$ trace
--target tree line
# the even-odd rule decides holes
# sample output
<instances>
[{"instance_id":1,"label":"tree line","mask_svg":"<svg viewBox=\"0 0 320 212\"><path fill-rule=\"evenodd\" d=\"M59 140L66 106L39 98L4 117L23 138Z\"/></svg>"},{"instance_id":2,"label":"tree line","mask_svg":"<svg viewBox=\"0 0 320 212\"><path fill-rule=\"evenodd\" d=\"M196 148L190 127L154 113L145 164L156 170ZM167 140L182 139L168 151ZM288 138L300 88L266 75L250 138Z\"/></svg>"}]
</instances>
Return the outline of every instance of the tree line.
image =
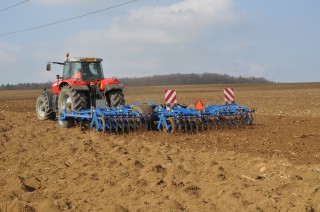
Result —
<instances>
[{"instance_id":1,"label":"tree line","mask_svg":"<svg viewBox=\"0 0 320 212\"><path fill-rule=\"evenodd\" d=\"M234 84L257 83L270 83L272 82L264 78L250 77L244 77L240 76L238 77L230 76L226 74L207 73L199 74L192 73L190 74L176 74L162 75L158 75L143 77L120 78L119 80L127 87L142 86L154 86L177 85L186 85L209 84ZM34 89L38 89L51 88L52 82L46 82L44 83L28 83L8 84L4 84L0 85L0 90L13 90Z\"/></svg>"},{"instance_id":2,"label":"tree line","mask_svg":"<svg viewBox=\"0 0 320 212\"><path fill-rule=\"evenodd\" d=\"M34 89L38 89L51 88L52 82L47 82L45 83L27 83L9 84L4 84L0 85L0 90L19 90Z\"/></svg>"},{"instance_id":3,"label":"tree line","mask_svg":"<svg viewBox=\"0 0 320 212\"><path fill-rule=\"evenodd\" d=\"M250 77L246 78L241 76L238 77L230 76L226 74L207 73L199 74L192 73L190 74L180 74L158 75L150 76L146 77L132 78L123 78L119 80L127 87L140 86L151 86L174 85L187 85L208 84L234 84L257 83L270 83L272 82L264 78Z\"/></svg>"}]
</instances>

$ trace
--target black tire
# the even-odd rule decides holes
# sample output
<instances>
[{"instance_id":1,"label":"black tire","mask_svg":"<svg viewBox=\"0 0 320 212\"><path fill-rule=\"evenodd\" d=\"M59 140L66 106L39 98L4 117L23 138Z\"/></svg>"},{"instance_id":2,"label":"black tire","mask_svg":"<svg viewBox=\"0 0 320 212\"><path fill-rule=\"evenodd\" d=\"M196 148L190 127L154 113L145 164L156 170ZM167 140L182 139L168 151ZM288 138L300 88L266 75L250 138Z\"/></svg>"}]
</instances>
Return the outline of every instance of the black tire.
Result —
<instances>
[{"instance_id":1,"label":"black tire","mask_svg":"<svg viewBox=\"0 0 320 212\"><path fill-rule=\"evenodd\" d=\"M38 119L40 120L44 120L51 119L51 120L55 119L55 114L50 107L50 102L49 97L45 92L37 97L36 104L36 114Z\"/></svg>"},{"instance_id":2,"label":"black tire","mask_svg":"<svg viewBox=\"0 0 320 212\"><path fill-rule=\"evenodd\" d=\"M147 123L144 127L145 130L151 130L155 128L154 123L154 112L152 106L145 103L137 105L136 105L132 107L132 111L135 112L137 112L144 116L149 116L149 118L144 118L144 119ZM143 129L140 123L140 128L141 130ZM141 123L143 122L139 122Z\"/></svg>"},{"instance_id":3,"label":"black tire","mask_svg":"<svg viewBox=\"0 0 320 212\"><path fill-rule=\"evenodd\" d=\"M143 115L148 115L153 116L153 111L152 106L151 106L147 104L143 103L143 104L136 105L132 107L132 111L134 112L138 112Z\"/></svg>"},{"instance_id":4,"label":"black tire","mask_svg":"<svg viewBox=\"0 0 320 212\"><path fill-rule=\"evenodd\" d=\"M64 110L67 109L67 104L70 108L70 112L74 111L78 111L82 110L87 109L87 100L85 94L78 92L75 90L69 85L64 85L66 86L63 86L58 97L58 108L59 114L63 113Z\"/></svg>"},{"instance_id":5,"label":"black tire","mask_svg":"<svg viewBox=\"0 0 320 212\"><path fill-rule=\"evenodd\" d=\"M109 91L107 95L108 99L107 99L109 106L110 107L114 107L123 106L125 103L124 95L122 91L123 90L112 90L110 91Z\"/></svg>"}]
</instances>

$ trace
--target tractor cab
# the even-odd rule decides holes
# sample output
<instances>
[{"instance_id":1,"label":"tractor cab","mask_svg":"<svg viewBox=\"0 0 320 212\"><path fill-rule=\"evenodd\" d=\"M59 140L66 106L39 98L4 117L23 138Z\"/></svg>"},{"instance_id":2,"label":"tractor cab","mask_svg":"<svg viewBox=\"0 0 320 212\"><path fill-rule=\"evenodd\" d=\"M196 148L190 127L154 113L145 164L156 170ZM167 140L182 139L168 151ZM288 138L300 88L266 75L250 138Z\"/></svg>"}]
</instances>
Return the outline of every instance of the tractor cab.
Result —
<instances>
[{"instance_id":1,"label":"tractor cab","mask_svg":"<svg viewBox=\"0 0 320 212\"><path fill-rule=\"evenodd\" d=\"M70 58L72 59L67 59L64 63L63 75L63 79L73 79L83 81L92 81L103 80L104 78L103 70L101 62L102 62L102 59L98 58Z\"/></svg>"}]
</instances>

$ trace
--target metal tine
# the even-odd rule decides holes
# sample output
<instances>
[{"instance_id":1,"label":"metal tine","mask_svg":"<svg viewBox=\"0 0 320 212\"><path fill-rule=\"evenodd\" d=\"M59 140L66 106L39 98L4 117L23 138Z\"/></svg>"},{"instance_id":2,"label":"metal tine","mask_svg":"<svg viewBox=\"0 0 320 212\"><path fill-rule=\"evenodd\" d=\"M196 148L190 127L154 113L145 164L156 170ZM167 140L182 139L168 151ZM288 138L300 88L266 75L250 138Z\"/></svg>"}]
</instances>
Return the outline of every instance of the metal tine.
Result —
<instances>
[{"instance_id":1,"label":"metal tine","mask_svg":"<svg viewBox=\"0 0 320 212\"><path fill-rule=\"evenodd\" d=\"M131 131L135 132L134 131L134 118L130 118L130 124L131 122L130 128L131 126Z\"/></svg>"},{"instance_id":2,"label":"metal tine","mask_svg":"<svg viewBox=\"0 0 320 212\"><path fill-rule=\"evenodd\" d=\"M223 128L221 129L226 129L227 127L227 118L225 115L223 118Z\"/></svg>"},{"instance_id":3,"label":"metal tine","mask_svg":"<svg viewBox=\"0 0 320 212\"><path fill-rule=\"evenodd\" d=\"M199 131L199 127L197 122L197 118L194 117L190 120L192 120L192 125L195 132L196 133L200 132Z\"/></svg>"},{"instance_id":4,"label":"metal tine","mask_svg":"<svg viewBox=\"0 0 320 212\"><path fill-rule=\"evenodd\" d=\"M193 118L193 122L195 126L196 130L196 133L199 133L199 128L198 119L197 118Z\"/></svg>"},{"instance_id":5,"label":"metal tine","mask_svg":"<svg viewBox=\"0 0 320 212\"><path fill-rule=\"evenodd\" d=\"M116 116L115 120L115 124L116 134L118 135L119 134L118 129L118 118Z\"/></svg>"},{"instance_id":6,"label":"metal tine","mask_svg":"<svg viewBox=\"0 0 320 212\"><path fill-rule=\"evenodd\" d=\"M204 121L205 119L201 117L200 120L200 129L203 133L204 129Z\"/></svg>"},{"instance_id":7,"label":"metal tine","mask_svg":"<svg viewBox=\"0 0 320 212\"><path fill-rule=\"evenodd\" d=\"M139 130L140 122L139 124L139 119L136 118L135 121L136 122L135 131L138 131Z\"/></svg>"},{"instance_id":8,"label":"metal tine","mask_svg":"<svg viewBox=\"0 0 320 212\"><path fill-rule=\"evenodd\" d=\"M149 129L150 131L153 130L152 120L149 116L148 121Z\"/></svg>"},{"instance_id":9,"label":"metal tine","mask_svg":"<svg viewBox=\"0 0 320 212\"><path fill-rule=\"evenodd\" d=\"M192 127L190 122L190 118L187 118L186 121L187 130L190 132L190 130L192 135Z\"/></svg>"},{"instance_id":10,"label":"metal tine","mask_svg":"<svg viewBox=\"0 0 320 212\"><path fill-rule=\"evenodd\" d=\"M122 129L122 133L123 135L125 133L125 129L124 118L121 118L121 122L122 126L121 125Z\"/></svg>"},{"instance_id":11,"label":"metal tine","mask_svg":"<svg viewBox=\"0 0 320 212\"><path fill-rule=\"evenodd\" d=\"M134 122L134 124L133 129L135 133L137 129L136 130L137 126L136 119L135 117L133 120Z\"/></svg>"},{"instance_id":12,"label":"metal tine","mask_svg":"<svg viewBox=\"0 0 320 212\"><path fill-rule=\"evenodd\" d=\"M113 123L112 124L112 119L110 116L109 121L109 132L112 133Z\"/></svg>"},{"instance_id":13,"label":"metal tine","mask_svg":"<svg viewBox=\"0 0 320 212\"><path fill-rule=\"evenodd\" d=\"M203 120L200 116L199 120L200 122L199 121L200 128L199 126L200 132L201 132L205 131L202 129L204 128L203 125Z\"/></svg>"},{"instance_id":14,"label":"metal tine","mask_svg":"<svg viewBox=\"0 0 320 212\"><path fill-rule=\"evenodd\" d=\"M206 124L205 122L205 130L207 131L211 130L209 119L209 117L207 114L205 117Z\"/></svg>"},{"instance_id":15,"label":"metal tine","mask_svg":"<svg viewBox=\"0 0 320 212\"><path fill-rule=\"evenodd\" d=\"M145 130L145 129L144 125L145 127L144 122L144 118L142 117L140 121L141 125L140 123L141 127L141 132L144 132Z\"/></svg>"},{"instance_id":16,"label":"metal tine","mask_svg":"<svg viewBox=\"0 0 320 212\"><path fill-rule=\"evenodd\" d=\"M188 118L188 124L190 128L191 134L193 134L192 122L191 121L189 116Z\"/></svg>"},{"instance_id":17,"label":"metal tine","mask_svg":"<svg viewBox=\"0 0 320 212\"><path fill-rule=\"evenodd\" d=\"M152 120L148 117L146 118L147 120L147 131L150 130L152 130L151 121Z\"/></svg>"},{"instance_id":18,"label":"metal tine","mask_svg":"<svg viewBox=\"0 0 320 212\"><path fill-rule=\"evenodd\" d=\"M226 122L227 128L228 129L232 129L231 122L232 121L231 118L230 114L228 114L227 119L227 124Z\"/></svg>"},{"instance_id":19,"label":"metal tine","mask_svg":"<svg viewBox=\"0 0 320 212\"><path fill-rule=\"evenodd\" d=\"M147 125L148 127L147 122L147 121L145 117L143 117L143 132L146 132L147 130Z\"/></svg>"},{"instance_id":20,"label":"metal tine","mask_svg":"<svg viewBox=\"0 0 320 212\"><path fill-rule=\"evenodd\" d=\"M234 123L233 121L234 125L234 129L238 129L238 116L237 114L234 118Z\"/></svg>"},{"instance_id":21,"label":"metal tine","mask_svg":"<svg viewBox=\"0 0 320 212\"><path fill-rule=\"evenodd\" d=\"M133 118L129 118L130 124L130 132L133 131L134 133L134 129Z\"/></svg>"},{"instance_id":22,"label":"metal tine","mask_svg":"<svg viewBox=\"0 0 320 212\"><path fill-rule=\"evenodd\" d=\"M140 117L139 122L139 131L142 132L142 121Z\"/></svg>"},{"instance_id":23,"label":"metal tine","mask_svg":"<svg viewBox=\"0 0 320 212\"><path fill-rule=\"evenodd\" d=\"M205 123L205 130L208 131L209 131L208 118L208 116L206 116L204 117L206 122Z\"/></svg>"},{"instance_id":24,"label":"metal tine","mask_svg":"<svg viewBox=\"0 0 320 212\"><path fill-rule=\"evenodd\" d=\"M197 133L200 132L204 131L202 129L202 119L200 118L195 118L195 121L194 119L197 129L198 127L197 132Z\"/></svg>"},{"instance_id":25,"label":"metal tine","mask_svg":"<svg viewBox=\"0 0 320 212\"><path fill-rule=\"evenodd\" d=\"M133 118L132 122L133 120L133 132L136 132L137 131L137 127L136 118Z\"/></svg>"},{"instance_id":26,"label":"metal tine","mask_svg":"<svg viewBox=\"0 0 320 212\"><path fill-rule=\"evenodd\" d=\"M146 122L145 124L145 119L143 116L141 119L141 123L142 129L141 127L142 132L145 132L145 128Z\"/></svg>"},{"instance_id":27,"label":"metal tine","mask_svg":"<svg viewBox=\"0 0 320 212\"><path fill-rule=\"evenodd\" d=\"M125 118L124 121L125 125L125 129L126 133L130 133L130 128L129 130L130 125L128 123L128 118Z\"/></svg>"},{"instance_id":28,"label":"metal tine","mask_svg":"<svg viewBox=\"0 0 320 212\"><path fill-rule=\"evenodd\" d=\"M125 124L126 132L129 133L130 133L130 123L128 118L125 118Z\"/></svg>"},{"instance_id":29,"label":"metal tine","mask_svg":"<svg viewBox=\"0 0 320 212\"><path fill-rule=\"evenodd\" d=\"M149 127L149 120L146 116L145 118L145 130L148 131Z\"/></svg>"},{"instance_id":30,"label":"metal tine","mask_svg":"<svg viewBox=\"0 0 320 212\"><path fill-rule=\"evenodd\" d=\"M230 125L231 129L235 129L234 122L234 118L233 114L231 118L230 116Z\"/></svg>"},{"instance_id":31,"label":"metal tine","mask_svg":"<svg viewBox=\"0 0 320 212\"><path fill-rule=\"evenodd\" d=\"M217 130L219 129L219 117L213 117L212 120L214 125L214 129Z\"/></svg>"},{"instance_id":32,"label":"metal tine","mask_svg":"<svg viewBox=\"0 0 320 212\"><path fill-rule=\"evenodd\" d=\"M178 131L180 131L181 133L182 129L182 125L181 118L177 119L176 120L176 124Z\"/></svg>"},{"instance_id":33,"label":"metal tine","mask_svg":"<svg viewBox=\"0 0 320 212\"><path fill-rule=\"evenodd\" d=\"M192 134L195 133L197 133L197 124L194 117L193 117L189 120L191 121L190 126L191 126Z\"/></svg>"},{"instance_id":34,"label":"metal tine","mask_svg":"<svg viewBox=\"0 0 320 212\"><path fill-rule=\"evenodd\" d=\"M222 131L224 129L226 129L227 123L226 125L227 120L225 115L224 114L222 121L222 129L221 127Z\"/></svg>"},{"instance_id":35,"label":"metal tine","mask_svg":"<svg viewBox=\"0 0 320 212\"><path fill-rule=\"evenodd\" d=\"M218 122L217 120L218 125L218 129L221 130L223 127L223 120L224 122L223 117L219 117Z\"/></svg>"},{"instance_id":36,"label":"metal tine","mask_svg":"<svg viewBox=\"0 0 320 212\"><path fill-rule=\"evenodd\" d=\"M188 130L187 123L188 125L187 121L187 117L184 117L185 133L189 132L188 131Z\"/></svg>"}]
</instances>

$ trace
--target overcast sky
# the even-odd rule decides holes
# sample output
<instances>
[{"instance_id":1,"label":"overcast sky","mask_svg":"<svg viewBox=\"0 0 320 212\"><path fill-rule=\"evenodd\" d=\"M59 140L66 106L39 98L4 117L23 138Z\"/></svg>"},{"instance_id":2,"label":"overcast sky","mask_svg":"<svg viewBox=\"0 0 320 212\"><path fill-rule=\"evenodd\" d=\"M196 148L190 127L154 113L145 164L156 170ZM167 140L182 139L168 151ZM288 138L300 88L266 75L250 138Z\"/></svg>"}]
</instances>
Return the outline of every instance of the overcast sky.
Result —
<instances>
[{"instance_id":1,"label":"overcast sky","mask_svg":"<svg viewBox=\"0 0 320 212\"><path fill-rule=\"evenodd\" d=\"M55 74L62 74L61 66L53 66L52 72L47 72L45 68L48 61L64 61L66 51L72 56L86 56L103 58L105 77L135 77L176 73L217 73L235 76L248 76L263 77L278 82L297 82L320 81L320 0L271 0L265 1L245 0L140 0L126 5L88 16L39 29L3 36L3 34L47 24L74 17L117 5L130 0L31 0L18 6L0 12L0 84L27 82L45 82L55 79ZM22 0L1 0L0 9L1 10L24 1Z\"/></svg>"}]
</instances>

